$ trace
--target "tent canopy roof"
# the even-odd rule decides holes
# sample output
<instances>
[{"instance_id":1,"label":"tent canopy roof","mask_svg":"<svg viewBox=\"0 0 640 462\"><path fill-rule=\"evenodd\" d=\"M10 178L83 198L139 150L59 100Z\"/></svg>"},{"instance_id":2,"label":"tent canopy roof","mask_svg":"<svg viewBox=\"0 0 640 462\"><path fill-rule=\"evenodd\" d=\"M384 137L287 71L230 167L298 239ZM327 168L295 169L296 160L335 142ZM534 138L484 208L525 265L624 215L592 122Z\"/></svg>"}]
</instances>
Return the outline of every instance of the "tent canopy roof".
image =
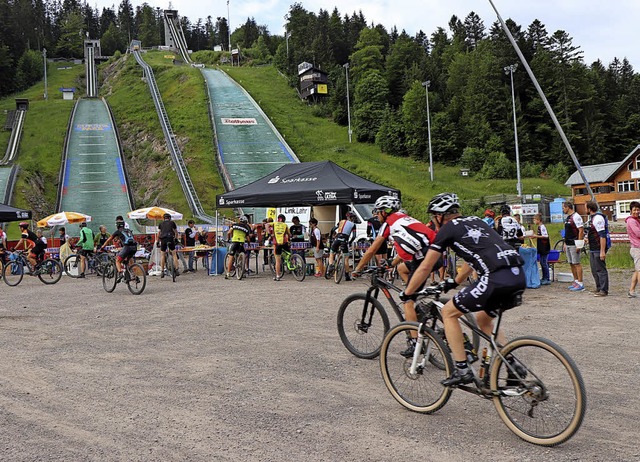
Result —
<instances>
[{"instance_id":1,"label":"tent canopy roof","mask_svg":"<svg viewBox=\"0 0 640 462\"><path fill-rule=\"evenodd\" d=\"M373 203L379 197L385 195L392 195L400 197L400 191L372 182L352 173L330 161L288 164L268 175L252 183L221 195L216 196L218 207L276 207L312 205L332 205L354 203Z\"/></svg>"},{"instance_id":2,"label":"tent canopy roof","mask_svg":"<svg viewBox=\"0 0 640 462\"><path fill-rule=\"evenodd\" d=\"M28 220L32 217L32 212L30 211L17 208L4 204L0 204L0 222L8 222L15 221Z\"/></svg>"}]
</instances>

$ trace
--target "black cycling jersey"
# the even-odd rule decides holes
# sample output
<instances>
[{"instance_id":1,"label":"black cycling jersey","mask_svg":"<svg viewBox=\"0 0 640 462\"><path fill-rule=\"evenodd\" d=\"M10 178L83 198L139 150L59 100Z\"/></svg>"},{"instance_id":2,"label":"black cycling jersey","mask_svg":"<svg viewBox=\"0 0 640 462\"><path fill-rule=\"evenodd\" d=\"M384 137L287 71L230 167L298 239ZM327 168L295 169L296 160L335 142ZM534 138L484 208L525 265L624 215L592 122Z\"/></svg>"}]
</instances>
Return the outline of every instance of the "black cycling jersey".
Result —
<instances>
[{"instance_id":1,"label":"black cycling jersey","mask_svg":"<svg viewBox=\"0 0 640 462\"><path fill-rule=\"evenodd\" d=\"M480 275L492 273L502 268L522 266L524 262L518 251L506 243L486 222L475 216L456 218L443 225L429 248L442 253L448 247L473 267Z\"/></svg>"},{"instance_id":2,"label":"black cycling jersey","mask_svg":"<svg viewBox=\"0 0 640 462\"><path fill-rule=\"evenodd\" d=\"M522 244L522 240L518 239L524 236L521 225L517 221L516 219L511 216L505 216L500 220L500 224L498 226L498 233L501 234L505 242L510 245L517 248Z\"/></svg>"}]
</instances>

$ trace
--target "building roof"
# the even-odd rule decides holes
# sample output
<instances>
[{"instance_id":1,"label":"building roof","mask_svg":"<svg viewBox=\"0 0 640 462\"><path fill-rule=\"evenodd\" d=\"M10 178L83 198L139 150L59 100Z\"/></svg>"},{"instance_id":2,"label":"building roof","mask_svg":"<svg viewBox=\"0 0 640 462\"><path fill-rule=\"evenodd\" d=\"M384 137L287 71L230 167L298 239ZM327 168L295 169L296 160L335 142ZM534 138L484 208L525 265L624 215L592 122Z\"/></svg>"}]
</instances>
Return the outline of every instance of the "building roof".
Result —
<instances>
[{"instance_id":1,"label":"building roof","mask_svg":"<svg viewBox=\"0 0 640 462\"><path fill-rule=\"evenodd\" d=\"M630 158L637 154L640 149L640 145L637 145L621 162L615 162L582 167L582 170L586 178L589 183L601 183L606 182L611 179L622 166L626 165ZM576 169L564 184L568 186L579 185L584 184L582 178Z\"/></svg>"}]
</instances>

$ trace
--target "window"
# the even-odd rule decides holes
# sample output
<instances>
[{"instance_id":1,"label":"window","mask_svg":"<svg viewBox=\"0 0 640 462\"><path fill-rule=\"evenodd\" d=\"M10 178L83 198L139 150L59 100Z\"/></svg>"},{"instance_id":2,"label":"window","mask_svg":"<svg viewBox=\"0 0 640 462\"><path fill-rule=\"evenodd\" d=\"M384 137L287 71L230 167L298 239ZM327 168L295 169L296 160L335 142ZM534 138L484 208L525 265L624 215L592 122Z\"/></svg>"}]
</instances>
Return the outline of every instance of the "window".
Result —
<instances>
[{"instance_id":1,"label":"window","mask_svg":"<svg viewBox=\"0 0 640 462\"><path fill-rule=\"evenodd\" d=\"M631 201L618 201L617 204L618 212L618 216L624 214L630 214L630 205Z\"/></svg>"},{"instance_id":2,"label":"window","mask_svg":"<svg viewBox=\"0 0 640 462\"><path fill-rule=\"evenodd\" d=\"M635 160L635 170L640 170L640 156L637 156Z\"/></svg>"},{"instance_id":3,"label":"window","mask_svg":"<svg viewBox=\"0 0 640 462\"><path fill-rule=\"evenodd\" d=\"M620 192L624 192L635 191L636 189L635 180L629 180L627 181L621 181L617 183L617 191Z\"/></svg>"},{"instance_id":4,"label":"window","mask_svg":"<svg viewBox=\"0 0 640 462\"><path fill-rule=\"evenodd\" d=\"M608 186L603 186L597 187L595 192L598 193L608 193L612 192L613 188L612 187L607 185Z\"/></svg>"}]
</instances>

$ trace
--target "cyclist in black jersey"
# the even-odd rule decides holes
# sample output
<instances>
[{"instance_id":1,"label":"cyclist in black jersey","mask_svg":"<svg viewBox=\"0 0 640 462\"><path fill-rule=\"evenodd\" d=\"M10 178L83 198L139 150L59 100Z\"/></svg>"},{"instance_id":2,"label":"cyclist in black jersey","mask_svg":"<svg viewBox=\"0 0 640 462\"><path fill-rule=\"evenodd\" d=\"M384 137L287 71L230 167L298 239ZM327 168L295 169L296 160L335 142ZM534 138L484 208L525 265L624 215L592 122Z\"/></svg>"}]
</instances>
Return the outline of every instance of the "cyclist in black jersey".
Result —
<instances>
[{"instance_id":1,"label":"cyclist in black jersey","mask_svg":"<svg viewBox=\"0 0 640 462\"><path fill-rule=\"evenodd\" d=\"M507 308L515 306L506 304L513 299L514 294L525 289L526 283L523 268L523 260L517 251L506 243L486 222L476 216L464 217L459 213L460 204L457 195L452 193L442 193L431 199L427 212L432 215L439 230L423 262L417 270L400 298L406 300L414 298L414 293L427 278L447 247L451 248L465 263L454 279L446 280L444 286L445 292L456 287L475 270L479 277L475 283L462 289L444 306L442 313L446 336L457 366L452 376L442 382L446 387L473 382L474 378L472 370L468 367L462 330L458 320L464 313L475 312L477 324L485 333L491 334L493 319L497 314L497 307ZM498 342L506 344L503 329L498 332Z\"/></svg>"}]
</instances>

